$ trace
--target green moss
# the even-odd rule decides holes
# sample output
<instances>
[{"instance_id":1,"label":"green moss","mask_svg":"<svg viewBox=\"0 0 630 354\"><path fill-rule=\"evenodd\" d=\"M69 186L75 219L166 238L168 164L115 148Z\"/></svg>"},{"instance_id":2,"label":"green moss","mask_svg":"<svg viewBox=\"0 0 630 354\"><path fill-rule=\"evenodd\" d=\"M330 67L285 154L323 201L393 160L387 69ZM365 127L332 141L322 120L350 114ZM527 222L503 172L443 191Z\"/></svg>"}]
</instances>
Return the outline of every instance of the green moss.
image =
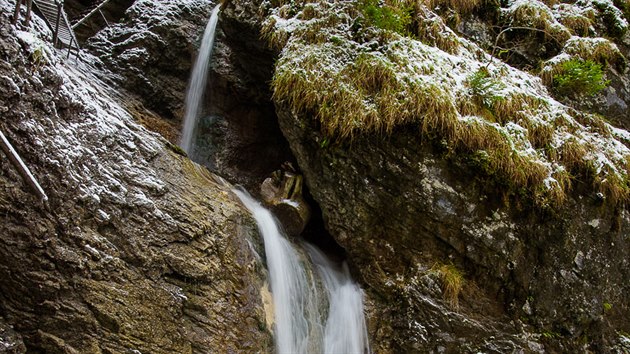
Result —
<instances>
[{"instance_id":1,"label":"green moss","mask_svg":"<svg viewBox=\"0 0 630 354\"><path fill-rule=\"evenodd\" d=\"M601 65L590 60L572 59L561 64L559 71L553 78L553 86L558 93L567 96L572 96L578 94L594 95L608 86L609 82L604 79L604 73Z\"/></svg>"},{"instance_id":2,"label":"green moss","mask_svg":"<svg viewBox=\"0 0 630 354\"><path fill-rule=\"evenodd\" d=\"M187 153L180 147L177 145L173 144L169 142L165 142L167 143L165 144L167 148L175 153L184 157L188 157Z\"/></svg>"},{"instance_id":3,"label":"green moss","mask_svg":"<svg viewBox=\"0 0 630 354\"><path fill-rule=\"evenodd\" d=\"M400 2L385 2L385 4L378 0L358 0L356 3L357 8L361 13L367 25L390 31L396 32L400 34L408 34L412 19L411 15L413 12L412 8Z\"/></svg>"}]
</instances>

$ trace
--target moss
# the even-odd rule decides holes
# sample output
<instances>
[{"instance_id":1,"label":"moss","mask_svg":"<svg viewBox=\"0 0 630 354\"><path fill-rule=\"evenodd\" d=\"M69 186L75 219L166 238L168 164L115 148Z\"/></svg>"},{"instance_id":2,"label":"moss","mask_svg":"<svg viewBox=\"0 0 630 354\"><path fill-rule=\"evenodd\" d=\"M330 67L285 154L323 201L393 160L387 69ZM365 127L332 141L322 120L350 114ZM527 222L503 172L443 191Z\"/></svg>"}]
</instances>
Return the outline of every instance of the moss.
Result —
<instances>
[{"instance_id":1,"label":"moss","mask_svg":"<svg viewBox=\"0 0 630 354\"><path fill-rule=\"evenodd\" d=\"M166 142L165 144L168 149L174 152L179 155L184 157L188 157L187 153L180 147L177 145L173 144L169 142Z\"/></svg>"}]
</instances>

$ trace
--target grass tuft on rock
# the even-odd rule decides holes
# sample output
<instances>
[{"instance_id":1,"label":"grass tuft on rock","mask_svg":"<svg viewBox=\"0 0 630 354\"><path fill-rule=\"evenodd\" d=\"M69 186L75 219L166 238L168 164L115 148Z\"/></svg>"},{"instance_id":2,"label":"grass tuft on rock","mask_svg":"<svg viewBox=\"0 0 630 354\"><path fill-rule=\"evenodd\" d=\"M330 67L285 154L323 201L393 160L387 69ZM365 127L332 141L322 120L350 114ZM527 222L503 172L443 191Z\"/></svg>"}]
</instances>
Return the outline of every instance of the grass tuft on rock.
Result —
<instances>
[{"instance_id":1,"label":"grass tuft on rock","mask_svg":"<svg viewBox=\"0 0 630 354\"><path fill-rule=\"evenodd\" d=\"M451 264L436 264L431 268L431 272L437 275L441 282L444 299L452 309L459 309L459 296L465 283L463 272L455 266Z\"/></svg>"},{"instance_id":2,"label":"grass tuft on rock","mask_svg":"<svg viewBox=\"0 0 630 354\"><path fill-rule=\"evenodd\" d=\"M366 24L363 8L371 3L363 1L331 3L322 0L308 3L309 8L295 8L295 17L283 19L273 10L263 27L263 36L272 44L280 44L281 53L272 82L274 101L292 110L294 114L311 116L318 120L325 141L349 141L365 135L386 136L399 127L416 128L419 136L444 143L450 156L459 155L467 159L488 178L493 179L514 195L528 195L539 206L557 206L566 199L576 179L594 184L593 190L607 193L609 201L628 201L630 192L626 184L629 174L627 162L630 150L611 134L610 126L598 117L578 112L562 105L549 96L540 79L500 63L438 22L438 28L457 38L458 44L439 41L430 27L417 39L399 35L396 28ZM542 74L543 79L561 71L559 64L578 53L583 56L590 55L600 61L616 61L618 49L605 40L571 38L567 41L560 59L547 62ZM416 4L412 14L417 21L438 16L423 5ZM408 4L388 1L388 5L408 9ZM582 53L592 47L592 52Z\"/></svg>"}]
</instances>

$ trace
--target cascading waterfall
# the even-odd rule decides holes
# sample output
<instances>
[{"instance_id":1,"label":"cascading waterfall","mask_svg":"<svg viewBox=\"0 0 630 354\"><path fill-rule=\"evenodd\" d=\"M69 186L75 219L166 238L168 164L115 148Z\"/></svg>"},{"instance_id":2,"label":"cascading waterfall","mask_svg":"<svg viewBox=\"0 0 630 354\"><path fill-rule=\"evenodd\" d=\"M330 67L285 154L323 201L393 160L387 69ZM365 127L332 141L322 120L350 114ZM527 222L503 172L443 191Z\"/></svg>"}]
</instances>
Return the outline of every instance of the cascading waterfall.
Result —
<instances>
[{"instance_id":1,"label":"cascading waterfall","mask_svg":"<svg viewBox=\"0 0 630 354\"><path fill-rule=\"evenodd\" d=\"M346 264L336 265L314 246L307 244L303 244L323 281L316 281L307 258L301 254L283 234L276 220L270 212L243 190L234 190L234 192L253 215L264 240L267 263L274 306L276 350L280 354L323 353L330 354L360 354L369 353L369 346L363 310L363 291L352 281ZM186 98L184 124L180 145L193 159L195 132L207 81L209 63L214 42L220 8L218 4L214 9L204 32L201 48L192 72ZM325 291L319 292L322 284Z\"/></svg>"},{"instance_id":2,"label":"cascading waterfall","mask_svg":"<svg viewBox=\"0 0 630 354\"><path fill-rule=\"evenodd\" d=\"M304 244L323 281L328 297L328 316L325 327L323 353L360 353L369 352L369 345L365 320L363 312L363 293L359 286L352 281L347 264L343 262L340 266L332 262L316 247L310 244Z\"/></svg>"},{"instance_id":3,"label":"cascading waterfall","mask_svg":"<svg viewBox=\"0 0 630 354\"><path fill-rule=\"evenodd\" d=\"M305 244L307 249L323 280L323 284L326 290L327 299L318 296L316 283L307 270L308 262L300 257L298 252L283 234L272 214L244 191L235 190L236 194L253 215L263 236L275 313L275 331L276 349L279 354L297 353L360 354L369 352L369 347L365 322L363 314L363 292L351 279L346 264L340 270L314 246ZM328 310L322 312L326 299L328 303Z\"/></svg>"},{"instance_id":4,"label":"cascading waterfall","mask_svg":"<svg viewBox=\"0 0 630 354\"><path fill-rule=\"evenodd\" d=\"M184 122L180 144L181 148L190 155L193 153L193 144L195 136L195 132L201 108L201 102L204 95L207 82L209 63L214 43L220 8L220 4L213 9L211 16L205 29L200 50L193 68L186 96Z\"/></svg>"}]
</instances>

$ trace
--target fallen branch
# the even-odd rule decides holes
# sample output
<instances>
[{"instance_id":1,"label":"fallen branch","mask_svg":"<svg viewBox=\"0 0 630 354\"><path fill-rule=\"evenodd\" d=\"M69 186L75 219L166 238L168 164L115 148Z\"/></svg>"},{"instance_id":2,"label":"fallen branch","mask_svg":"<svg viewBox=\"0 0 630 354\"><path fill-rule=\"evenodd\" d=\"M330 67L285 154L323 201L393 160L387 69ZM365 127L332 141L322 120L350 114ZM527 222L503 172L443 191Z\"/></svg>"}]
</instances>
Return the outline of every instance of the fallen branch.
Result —
<instances>
[{"instance_id":1,"label":"fallen branch","mask_svg":"<svg viewBox=\"0 0 630 354\"><path fill-rule=\"evenodd\" d=\"M42 202L47 202L48 198L40 185L27 167L22 160L13 147L6 138L4 134L0 130L0 146L9 159L25 181L36 195L40 198Z\"/></svg>"}]
</instances>

